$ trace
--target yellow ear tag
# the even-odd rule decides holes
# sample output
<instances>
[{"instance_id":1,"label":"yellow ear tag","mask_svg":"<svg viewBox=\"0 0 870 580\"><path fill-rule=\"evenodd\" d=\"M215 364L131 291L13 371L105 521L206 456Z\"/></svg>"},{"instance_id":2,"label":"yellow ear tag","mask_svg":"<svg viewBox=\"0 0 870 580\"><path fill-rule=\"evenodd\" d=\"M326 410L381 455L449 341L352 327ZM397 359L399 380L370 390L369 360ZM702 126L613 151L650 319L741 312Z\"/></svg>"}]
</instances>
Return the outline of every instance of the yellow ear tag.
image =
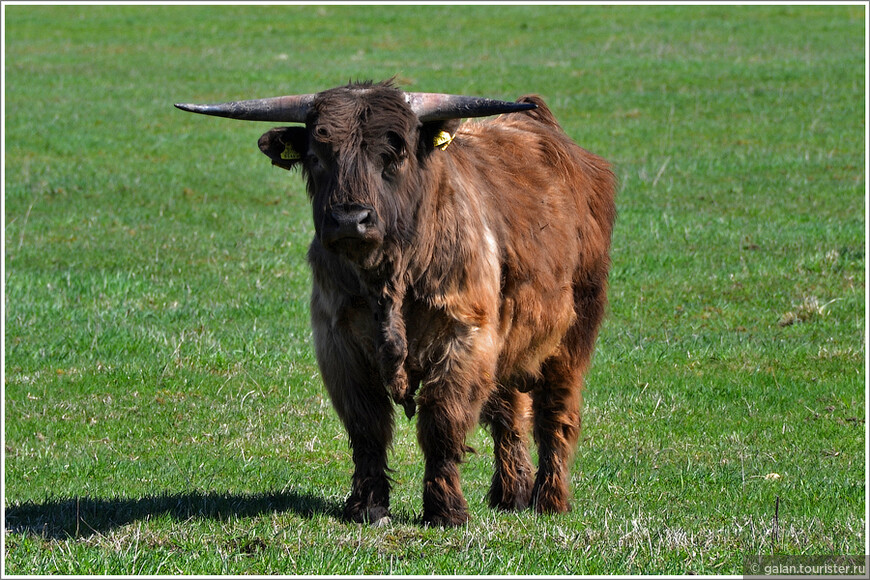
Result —
<instances>
[{"instance_id":1,"label":"yellow ear tag","mask_svg":"<svg viewBox=\"0 0 870 580\"><path fill-rule=\"evenodd\" d=\"M441 131L435 136L434 141L434 146L439 147L444 151L452 141L454 137L446 131Z\"/></svg>"},{"instance_id":2,"label":"yellow ear tag","mask_svg":"<svg viewBox=\"0 0 870 580\"><path fill-rule=\"evenodd\" d=\"M284 151L280 155L281 159L290 160L297 160L303 158L293 147L290 143L286 143Z\"/></svg>"}]
</instances>

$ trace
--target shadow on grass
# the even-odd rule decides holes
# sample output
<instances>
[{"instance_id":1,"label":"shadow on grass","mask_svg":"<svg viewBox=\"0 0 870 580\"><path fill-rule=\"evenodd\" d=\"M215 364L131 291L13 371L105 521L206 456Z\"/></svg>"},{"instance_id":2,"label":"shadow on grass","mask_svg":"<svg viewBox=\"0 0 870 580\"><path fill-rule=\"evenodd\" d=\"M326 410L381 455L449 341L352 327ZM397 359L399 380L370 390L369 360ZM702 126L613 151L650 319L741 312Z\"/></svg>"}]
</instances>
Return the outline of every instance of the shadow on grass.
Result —
<instances>
[{"instance_id":1,"label":"shadow on grass","mask_svg":"<svg viewBox=\"0 0 870 580\"><path fill-rule=\"evenodd\" d=\"M167 514L179 520L202 518L225 520L236 517L251 517L266 513L292 512L308 518L321 514L340 519L343 504L338 500L329 501L317 496L287 492L275 492L255 494L192 493L166 494L135 499L115 499L75 498L52 500L42 503L29 502L5 508L5 524L7 532L35 534L48 539L60 539L84 537L106 533L115 528L137 521Z\"/></svg>"}]
</instances>

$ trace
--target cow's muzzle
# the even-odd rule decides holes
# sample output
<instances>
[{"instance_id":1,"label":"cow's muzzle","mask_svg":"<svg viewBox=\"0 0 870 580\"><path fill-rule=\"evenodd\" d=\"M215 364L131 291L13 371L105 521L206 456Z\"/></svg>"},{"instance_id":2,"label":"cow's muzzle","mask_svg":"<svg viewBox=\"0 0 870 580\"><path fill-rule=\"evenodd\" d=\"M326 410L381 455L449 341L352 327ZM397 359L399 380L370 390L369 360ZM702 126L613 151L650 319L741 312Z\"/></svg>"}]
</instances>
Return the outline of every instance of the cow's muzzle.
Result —
<instances>
[{"instance_id":1,"label":"cow's muzzle","mask_svg":"<svg viewBox=\"0 0 870 580\"><path fill-rule=\"evenodd\" d=\"M327 210L321 233L321 240L325 247L334 251L349 255L352 259L354 254L361 251L367 254L375 246L380 245L383 236L380 230L378 217L373 207L361 204L342 204L332 207Z\"/></svg>"}]
</instances>

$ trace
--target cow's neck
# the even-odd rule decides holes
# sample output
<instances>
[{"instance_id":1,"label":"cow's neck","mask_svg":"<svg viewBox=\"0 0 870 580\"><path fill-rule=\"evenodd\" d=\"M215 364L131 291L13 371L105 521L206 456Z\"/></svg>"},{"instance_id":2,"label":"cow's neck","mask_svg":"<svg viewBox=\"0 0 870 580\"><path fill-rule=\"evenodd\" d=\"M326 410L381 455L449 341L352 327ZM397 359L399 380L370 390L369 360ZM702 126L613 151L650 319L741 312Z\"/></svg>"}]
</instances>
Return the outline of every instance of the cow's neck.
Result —
<instances>
[{"instance_id":1,"label":"cow's neck","mask_svg":"<svg viewBox=\"0 0 870 580\"><path fill-rule=\"evenodd\" d=\"M417 225L415 239L408 252L406 271L416 294L433 295L446 293L454 286L460 283L465 271L467 258L474 253L473 249L476 235L470 216L474 209L470 207L465 190L460 190L451 177L455 172L445 157L430 164L427 168L428 175L423 181L425 189L420 196L420 205L415 218Z\"/></svg>"}]
</instances>

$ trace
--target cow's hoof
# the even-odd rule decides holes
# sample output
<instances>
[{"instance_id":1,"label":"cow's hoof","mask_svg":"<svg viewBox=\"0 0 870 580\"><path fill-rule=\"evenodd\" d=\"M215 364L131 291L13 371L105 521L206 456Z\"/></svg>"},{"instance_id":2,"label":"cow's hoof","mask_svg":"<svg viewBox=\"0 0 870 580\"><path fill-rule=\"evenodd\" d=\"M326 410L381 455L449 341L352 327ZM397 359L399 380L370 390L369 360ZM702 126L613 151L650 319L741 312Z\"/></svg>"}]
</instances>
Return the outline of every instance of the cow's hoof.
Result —
<instances>
[{"instance_id":1,"label":"cow's hoof","mask_svg":"<svg viewBox=\"0 0 870 580\"><path fill-rule=\"evenodd\" d=\"M348 504L345 508L344 515L344 519L351 522L362 523L368 523L376 525L386 525L378 523L385 519L389 524L390 516L389 509L384 506L370 506L368 507Z\"/></svg>"},{"instance_id":2,"label":"cow's hoof","mask_svg":"<svg viewBox=\"0 0 870 580\"><path fill-rule=\"evenodd\" d=\"M539 514L552 514L565 513L571 511L570 503L566 496L568 494L558 493L548 494L538 493L533 495L534 498L533 503L534 511Z\"/></svg>"},{"instance_id":3,"label":"cow's hoof","mask_svg":"<svg viewBox=\"0 0 870 580\"><path fill-rule=\"evenodd\" d=\"M499 500L490 499L489 507L500 511L511 512L526 510L529 506L529 500L522 497L503 497Z\"/></svg>"},{"instance_id":4,"label":"cow's hoof","mask_svg":"<svg viewBox=\"0 0 870 580\"><path fill-rule=\"evenodd\" d=\"M535 513L542 514L556 514L567 513L571 511L571 507L569 503L565 502L559 503L553 503L553 504L539 502L534 505Z\"/></svg>"},{"instance_id":5,"label":"cow's hoof","mask_svg":"<svg viewBox=\"0 0 870 580\"><path fill-rule=\"evenodd\" d=\"M423 524L428 527L456 527L464 525L468 522L469 517L467 512L457 512L453 512L445 515L434 515L430 516L424 515L423 520Z\"/></svg>"},{"instance_id":6,"label":"cow's hoof","mask_svg":"<svg viewBox=\"0 0 870 580\"><path fill-rule=\"evenodd\" d=\"M565 513L571 511L568 489L566 485L557 483L547 479L541 478L539 473L532 492L532 502L535 512L541 514L552 514Z\"/></svg>"},{"instance_id":7,"label":"cow's hoof","mask_svg":"<svg viewBox=\"0 0 870 580\"><path fill-rule=\"evenodd\" d=\"M520 511L528 508L531 502L533 481L531 478L512 481L512 487L507 487L502 480L498 478L494 478L492 485L487 495L490 508L505 511Z\"/></svg>"}]
</instances>

